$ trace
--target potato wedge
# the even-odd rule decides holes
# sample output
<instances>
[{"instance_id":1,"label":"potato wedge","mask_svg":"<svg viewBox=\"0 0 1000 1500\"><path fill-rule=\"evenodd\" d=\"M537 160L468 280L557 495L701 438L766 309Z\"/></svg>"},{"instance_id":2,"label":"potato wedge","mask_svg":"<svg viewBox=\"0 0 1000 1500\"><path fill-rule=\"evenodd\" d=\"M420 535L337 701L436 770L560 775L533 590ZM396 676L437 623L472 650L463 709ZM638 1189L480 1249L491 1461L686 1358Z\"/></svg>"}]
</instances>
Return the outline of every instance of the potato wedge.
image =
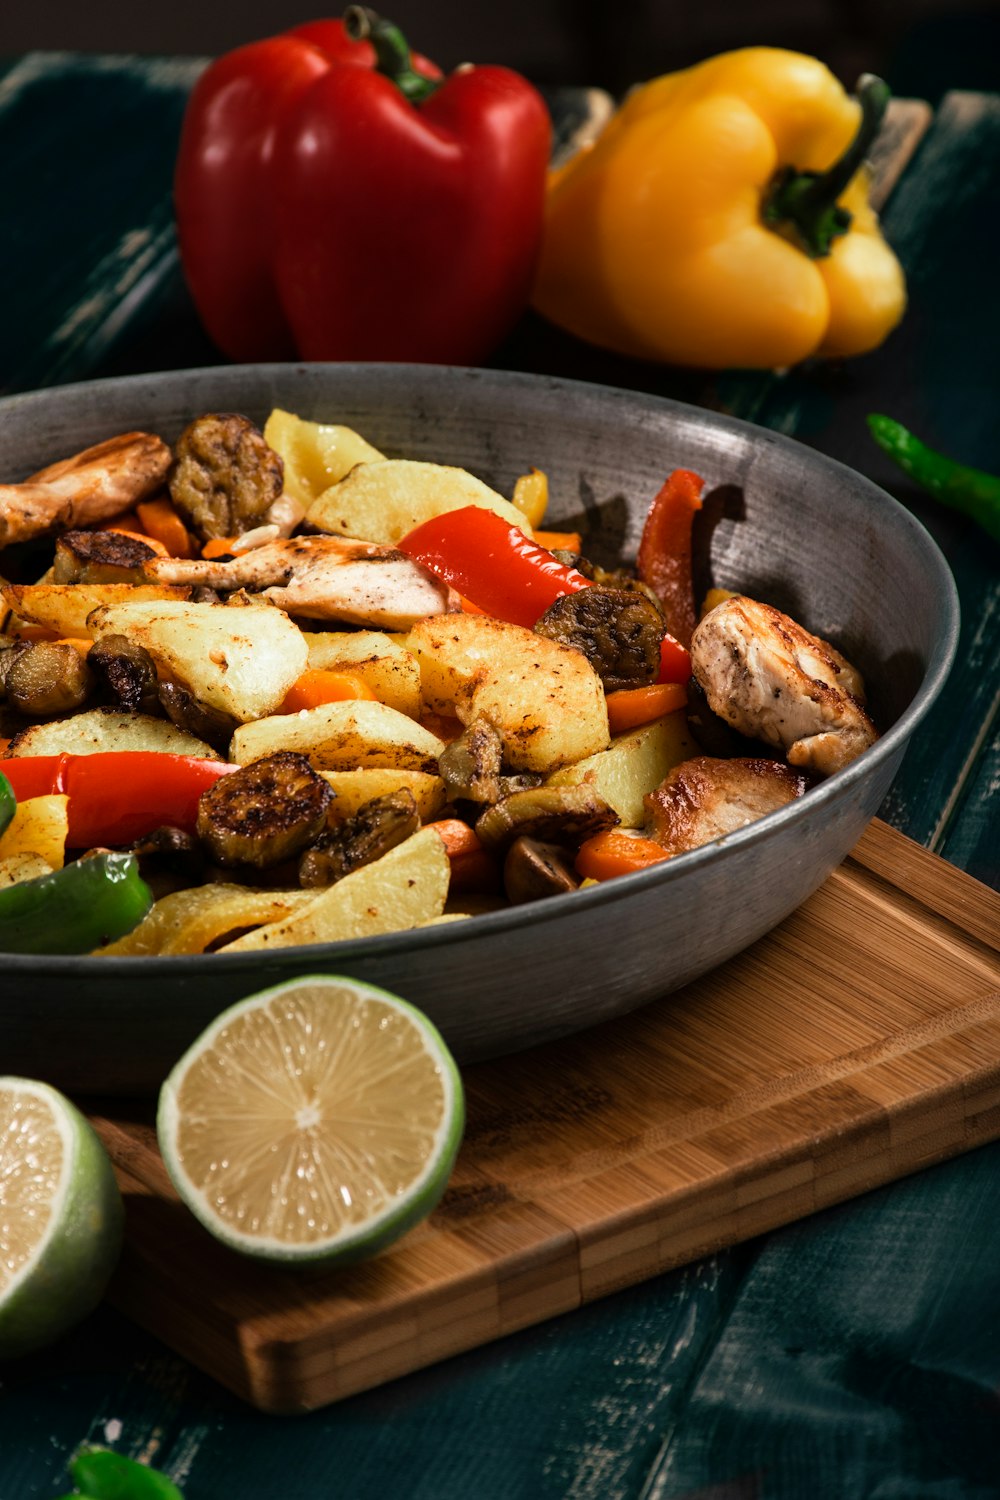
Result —
<instances>
[{"instance_id":1,"label":"potato wedge","mask_svg":"<svg viewBox=\"0 0 1000 1500\"><path fill-rule=\"evenodd\" d=\"M51 873L53 869L41 855L30 852L0 858L0 888L29 881Z\"/></svg>"},{"instance_id":2,"label":"potato wedge","mask_svg":"<svg viewBox=\"0 0 1000 1500\"><path fill-rule=\"evenodd\" d=\"M110 707L104 707L85 711L70 718L31 726L19 732L11 741L7 754L11 756L29 756L67 753L82 754L115 751L149 751L214 759L218 758L217 752L208 744L166 720Z\"/></svg>"},{"instance_id":3,"label":"potato wedge","mask_svg":"<svg viewBox=\"0 0 1000 1500\"><path fill-rule=\"evenodd\" d=\"M340 482L330 487L311 505L306 515L309 524L323 531L394 546L408 532L421 523L444 512L475 504L495 512L514 525L530 531L525 514L464 469L412 460L383 460L358 465Z\"/></svg>"},{"instance_id":4,"label":"potato wedge","mask_svg":"<svg viewBox=\"0 0 1000 1500\"><path fill-rule=\"evenodd\" d=\"M313 900L304 910L288 918L260 928L217 950L227 953L302 944L340 941L411 929L442 915L449 882L449 862L442 839L431 829L423 829L379 859L344 877Z\"/></svg>"},{"instance_id":5,"label":"potato wedge","mask_svg":"<svg viewBox=\"0 0 1000 1500\"><path fill-rule=\"evenodd\" d=\"M68 830L68 796L60 794L48 794L27 799L17 805L13 819L0 837L0 861L32 854L39 856L50 869L61 869L64 863L65 847Z\"/></svg>"},{"instance_id":6,"label":"potato wedge","mask_svg":"<svg viewBox=\"0 0 1000 1500\"><path fill-rule=\"evenodd\" d=\"M90 622L96 638L120 632L144 647L164 673L190 691L197 700L244 723L271 713L278 707L294 681L305 669L308 653L302 632L280 609L264 604L233 605L163 601L124 604L96 611Z\"/></svg>"},{"instance_id":7,"label":"potato wedge","mask_svg":"<svg viewBox=\"0 0 1000 1500\"><path fill-rule=\"evenodd\" d=\"M243 765L280 750L293 750L307 755L316 770L350 770L362 767L391 767L435 773L444 742L407 716L380 703L366 700L353 700L326 704L296 713L268 717L241 726L234 734L229 750L229 758Z\"/></svg>"},{"instance_id":8,"label":"potato wedge","mask_svg":"<svg viewBox=\"0 0 1000 1500\"><path fill-rule=\"evenodd\" d=\"M312 422L276 407L271 413L263 429L264 441L282 458L284 465L284 490L307 509L327 488L344 478L357 463L381 460L385 456L350 427Z\"/></svg>"},{"instance_id":9,"label":"potato wedge","mask_svg":"<svg viewBox=\"0 0 1000 1500\"><path fill-rule=\"evenodd\" d=\"M647 820L642 798L655 789L674 766L700 753L687 727L686 711L682 709L615 737L607 750L560 769L547 778L548 785L590 784L618 814L623 827L641 827Z\"/></svg>"},{"instance_id":10,"label":"potato wedge","mask_svg":"<svg viewBox=\"0 0 1000 1500\"><path fill-rule=\"evenodd\" d=\"M438 816L448 799L445 784L439 776L420 771L385 767L365 767L357 770L323 771L319 773L335 792L335 800L328 811L328 823L339 823L352 816L366 803L376 798L402 790L409 790L414 799L421 822L430 822Z\"/></svg>"},{"instance_id":11,"label":"potato wedge","mask_svg":"<svg viewBox=\"0 0 1000 1500\"><path fill-rule=\"evenodd\" d=\"M489 719L503 738L505 758L512 767L545 773L606 749L610 745L606 701L601 681L588 660L579 652L521 627L482 616L453 614L422 620L410 631L407 643L419 661L424 702L434 712L455 714L466 725L478 717Z\"/></svg>"},{"instance_id":12,"label":"potato wedge","mask_svg":"<svg viewBox=\"0 0 1000 1500\"><path fill-rule=\"evenodd\" d=\"M139 956L202 953L211 945L228 936L231 940L246 929L268 924L287 918L302 910L315 900L315 891L283 890L269 891L228 884L217 884L173 892L157 901L144 919L134 930L118 940L95 951L100 956Z\"/></svg>"},{"instance_id":13,"label":"potato wedge","mask_svg":"<svg viewBox=\"0 0 1000 1500\"><path fill-rule=\"evenodd\" d=\"M305 634L309 654L308 668L350 672L362 680L381 702L412 718L419 718L422 707L420 671L414 656L383 632L359 630L354 632L335 631Z\"/></svg>"},{"instance_id":14,"label":"potato wedge","mask_svg":"<svg viewBox=\"0 0 1000 1500\"><path fill-rule=\"evenodd\" d=\"M36 583L31 585L3 584L1 591L6 603L20 619L49 629L64 637L93 638L93 629L88 622L89 616L99 607L114 607L125 604L148 604L158 601L182 602L190 597L190 587L157 584L139 585L125 583L77 584Z\"/></svg>"}]
</instances>

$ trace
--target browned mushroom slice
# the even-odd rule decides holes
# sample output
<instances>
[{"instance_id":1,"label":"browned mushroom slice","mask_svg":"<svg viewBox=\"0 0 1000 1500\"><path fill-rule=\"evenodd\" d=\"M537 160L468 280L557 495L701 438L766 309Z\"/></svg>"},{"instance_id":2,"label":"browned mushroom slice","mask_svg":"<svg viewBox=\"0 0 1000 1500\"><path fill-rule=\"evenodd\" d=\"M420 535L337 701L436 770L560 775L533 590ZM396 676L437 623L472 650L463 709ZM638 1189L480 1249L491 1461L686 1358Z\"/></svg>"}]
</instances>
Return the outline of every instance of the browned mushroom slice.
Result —
<instances>
[{"instance_id":1,"label":"browned mushroom slice","mask_svg":"<svg viewBox=\"0 0 1000 1500\"><path fill-rule=\"evenodd\" d=\"M720 759L704 756L686 760L672 770L656 790L643 799L650 819L647 834L674 855L699 847L745 826L791 802L805 792L808 783L804 777L778 761L763 759Z\"/></svg>"},{"instance_id":2,"label":"browned mushroom slice","mask_svg":"<svg viewBox=\"0 0 1000 1500\"><path fill-rule=\"evenodd\" d=\"M157 555L155 551L138 537L111 530L105 531L78 530L65 533L56 543L51 581L58 584L85 583L141 583L145 581L143 566Z\"/></svg>"},{"instance_id":3,"label":"browned mushroom slice","mask_svg":"<svg viewBox=\"0 0 1000 1500\"><path fill-rule=\"evenodd\" d=\"M282 493L283 461L266 443L261 433L247 418L234 414L205 414L194 421L183 431L175 447L176 460L169 476L170 497L201 540L239 535L266 523L269 510Z\"/></svg>"},{"instance_id":4,"label":"browned mushroom slice","mask_svg":"<svg viewBox=\"0 0 1000 1500\"><path fill-rule=\"evenodd\" d=\"M354 816L321 837L303 854L299 867L299 881L303 887L323 887L331 885L353 871L372 863L419 830L420 821L414 797L407 788L365 802Z\"/></svg>"},{"instance_id":5,"label":"browned mushroom slice","mask_svg":"<svg viewBox=\"0 0 1000 1500\"><path fill-rule=\"evenodd\" d=\"M179 728L189 732L224 754L240 721L227 713L202 702L186 688L174 681L165 680L158 683L158 701L168 718Z\"/></svg>"},{"instance_id":6,"label":"browned mushroom slice","mask_svg":"<svg viewBox=\"0 0 1000 1500\"><path fill-rule=\"evenodd\" d=\"M476 822L475 830L484 846L493 850L505 848L517 837L524 836L565 845L577 845L587 838L618 823L619 817L603 798L586 783L567 786L545 785L512 793L485 811Z\"/></svg>"},{"instance_id":7,"label":"browned mushroom slice","mask_svg":"<svg viewBox=\"0 0 1000 1500\"><path fill-rule=\"evenodd\" d=\"M4 685L9 705L23 715L34 718L43 718L71 712L82 705L93 688L94 678L84 659L74 646L64 642L34 642L14 647L4 674Z\"/></svg>"},{"instance_id":8,"label":"browned mushroom slice","mask_svg":"<svg viewBox=\"0 0 1000 1500\"><path fill-rule=\"evenodd\" d=\"M125 511L163 485L171 462L171 449L156 435L134 431L110 439L39 471L22 483L0 485L0 546L98 522Z\"/></svg>"},{"instance_id":9,"label":"browned mushroom slice","mask_svg":"<svg viewBox=\"0 0 1000 1500\"><path fill-rule=\"evenodd\" d=\"M274 865L303 849L322 830L333 794L328 784L312 770L307 757L291 751L280 751L220 778L199 800L196 828L199 836L217 862L225 866L245 864L263 868Z\"/></svg>"},{"instance_id":10,"label":"browned mushroom slice","mask_svg":"<svg viewBox=\"0 0 1000 1500\"><path fill-rule=\"evenodd\" d=\"M581 651L588 659L602 680L606 691L649 684L657 679L660 661L660 649L664 634L663 617L643 593L627 589L594 586L559 598L547 609L534 627L537 633Z\"/></svg>"},{"instance_id":11,"label":"browned mushroom slice","mask_svg":"<svg viewBox=\"0 0 1000 1500\"><path fill-rule=\"evenodd\" d=\"M511 904L523 904L576 890L580 884L580 879L575 870L572 857L564 847L519 835L511 845L505 857L503 875L505 892Z\"/></svg>"},{"instance_id":12,"label":"browned mushroom slice","mask_svg":"<svg viewBox=\"0 0 1000 1500\"><path fill-rule=\"evenodd\" d=\"M159 709L159 685L156 667L152 657L144 647L121 634L111 634L96 642L88 654L87 662L97 681L123 709L155 715Z\"/></svg>"},{"instance_id":13,"label":"browned mushroom slice","mask_svg":"<svg viewBox=\"0 0 1000 1500\"><path fill-rule=\"evenodd\" d=\"M450 743L438 758L438 771L444 781L450 798L457 798L484 804L493 804L501 795L502 740L497 730L486 719L476 719L459 737Z\"/></svg>"}]
</instances>

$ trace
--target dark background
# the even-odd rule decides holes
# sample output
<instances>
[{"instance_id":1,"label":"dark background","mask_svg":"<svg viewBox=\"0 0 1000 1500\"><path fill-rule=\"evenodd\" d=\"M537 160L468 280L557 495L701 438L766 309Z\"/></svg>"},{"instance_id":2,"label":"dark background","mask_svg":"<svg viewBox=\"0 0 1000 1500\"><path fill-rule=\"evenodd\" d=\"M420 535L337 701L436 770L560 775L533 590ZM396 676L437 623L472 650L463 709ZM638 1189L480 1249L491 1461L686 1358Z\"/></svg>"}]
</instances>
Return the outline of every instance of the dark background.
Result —
<instances>
[{"instance_id":1,"label":"dark background","mask_svg":"<svg viewBox=\"0 0 1000 1500\"><path fill-rule=\"evenodd\" d=\"M821 57L848 86L866 69L883 74L897 93L937 100L944 88L1000 89L1000 0L628 0L627 5L609 0L392 0L385 12L403 28L411 44L449 69L464 61L506 63L542 84L586 83L619 94L630 84L736 46L764 44L793 48ZM75 0L0 0L0 58L35 49L211 55L323 14L339 14L342 7L285 0L231 0L223 6L208 0L99 0L89 5Z\"/></svg>"}]
</instances>

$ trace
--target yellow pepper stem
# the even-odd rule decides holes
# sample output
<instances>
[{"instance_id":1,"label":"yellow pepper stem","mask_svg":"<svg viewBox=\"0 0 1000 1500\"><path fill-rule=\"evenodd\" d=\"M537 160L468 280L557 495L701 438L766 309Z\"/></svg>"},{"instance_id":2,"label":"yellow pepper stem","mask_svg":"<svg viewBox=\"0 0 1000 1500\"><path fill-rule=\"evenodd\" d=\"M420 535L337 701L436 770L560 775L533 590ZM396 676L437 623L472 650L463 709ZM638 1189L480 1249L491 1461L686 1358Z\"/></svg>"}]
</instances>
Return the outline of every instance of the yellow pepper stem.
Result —
<instances>
[{"instance_id":1,"label":"yellow pepper stem","mask_svg":"<svg viewBox=\"0 0 1000 1500\"><path fill-rule=\"evenodd\" d=\"M791 167L783 169L773 180L763 207L763 223L790 238L811 258L821 258L830 254L835 237L846 233L852 222L852 214L836 202L862 165L880 129L890 96L889 86L875 75L865 74L860 78L856 90L862 113L858 131L842 156L823 173L803 172Z\"/></svg>"}]
</instances>

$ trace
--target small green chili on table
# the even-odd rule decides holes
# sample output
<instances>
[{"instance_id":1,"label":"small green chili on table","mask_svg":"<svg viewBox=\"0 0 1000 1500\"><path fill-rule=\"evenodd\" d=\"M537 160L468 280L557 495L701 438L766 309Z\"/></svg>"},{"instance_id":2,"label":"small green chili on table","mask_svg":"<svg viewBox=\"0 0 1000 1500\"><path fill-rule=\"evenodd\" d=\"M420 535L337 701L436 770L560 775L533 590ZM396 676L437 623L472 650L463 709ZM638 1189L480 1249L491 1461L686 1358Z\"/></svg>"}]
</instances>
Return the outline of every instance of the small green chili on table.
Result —
<instances>
[{"instance_id":1,"label":"small green chili on table","mask_svg":"<svg viewBox=\"0 0 1000 1500\"><path fill-rule=\"evenodd\" d=\"M870 414L867 419L868 427L879 446L912 478L943 504L968 516L975 521L996 540L1000 542L1000 478L960 463L930 448L900 423L882 414Z\"/></svg>"}]
</instances>

